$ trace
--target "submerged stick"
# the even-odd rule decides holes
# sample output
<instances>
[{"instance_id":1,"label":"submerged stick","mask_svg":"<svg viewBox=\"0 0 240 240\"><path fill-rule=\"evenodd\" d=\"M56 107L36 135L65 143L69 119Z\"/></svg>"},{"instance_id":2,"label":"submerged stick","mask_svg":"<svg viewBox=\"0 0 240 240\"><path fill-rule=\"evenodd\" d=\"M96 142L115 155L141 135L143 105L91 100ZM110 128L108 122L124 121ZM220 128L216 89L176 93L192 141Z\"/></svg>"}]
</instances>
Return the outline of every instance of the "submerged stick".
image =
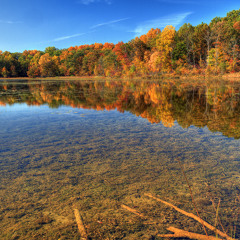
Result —
<instances>
[{"instance_id":1,"label":"submerged stick","mask_svg":"<svg viewBox=\"0 0 240 240\"><path fill-rule=\"evenodd\" d=\"M143 218L147 218L145 216L134 209L131 208L123 204L121 205L122 207L123 208L129 211L130 212L134 213L134 214L139 216Z\"/></svg>"},{"instance_id":2,"label":"submerged stick","mask_svg":"<svg viewBox=\"0 0 240 240\"><path fill-rule=\"evenodd\" d=\"M212 205L216 213L217 213L218 210L217 209L215 206L215 203L212 197L210 192L211 192L209 185L206 183L204 184L206 185L208 189L210 194L209 195L210 199L212 203ZM224 233L226 233L226 232L221 221L220 217L218 215L217 219ZM220 202L220 199L219 200Z\"/></svg>"},{"instance_id":3,"label":"submerged stick","mask_svg":"<svg viewBox=\"0 0 240 240\"><path fill-rule=\"evenodd\" d=\"M173 234L158 234L157 236L161 237L176 238L181 238L186 237L190 239L205 240L220 240L220 239L213 236L209 236L195 233L186 231L174 227L170 227L166 229L168 230L175 233Z\"/></svg>"},{"instance_id":4,"label":"submerged stick","mask_svg":"<svg viewBox=\"0 0 240 240\"><path fill-rule=\"evenodd\" d=\"M76 220L78 227L81 237L82 240L87 240L88 238L85 228L83 223L82 218L80 214L78 209L74 209L74 212Z\"/></svg>"},{"instance_id":5,"label":"submerged stick","mask_svg":"<svg viewBox=\"0 0 240 240\"><path fill-rule=\"evenodd\" d=\"M202 219L192 213L189 213L179 208L174 205L159 198L154 197L152 194L149 194L145 193L144 195L154 199L157 201L161 202L173 208L177 211L189 217L194 219L205 226L206 227L211 230L215 232L222 237L223 237L229 240L233 240L234 239L230 237L225 233L224 233L208 223Z\"/></svg>"},{"instance_id":6,"label":"submerged stick","mask_svg":"<svg viewBox=\"0 0 240 240\"><path fill-rule=\"evenodd\" d=\"M152 224L157 225L158 223L151 218L144 215L145 214L140 213L136 210L129 207L123 204L122 203L121 207L130 212L144 219L144 220L148 220L148 224Z\"/></svg>"}]
</instances>

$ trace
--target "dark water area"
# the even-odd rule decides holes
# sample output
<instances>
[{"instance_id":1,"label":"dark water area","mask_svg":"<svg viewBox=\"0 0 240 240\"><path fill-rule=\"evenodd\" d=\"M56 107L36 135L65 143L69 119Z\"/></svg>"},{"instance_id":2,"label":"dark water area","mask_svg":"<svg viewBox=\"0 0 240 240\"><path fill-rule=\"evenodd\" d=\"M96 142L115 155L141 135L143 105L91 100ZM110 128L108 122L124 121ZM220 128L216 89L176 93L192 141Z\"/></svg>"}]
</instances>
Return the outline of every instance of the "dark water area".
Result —
<instances>
[{"instance_id":1,"label":"dark water area","mask_svg":"<svg viewBox=\"0 0 240 240\"><path fill-rule=\"evenodd\" d=\"M196 207L201 218L229 236L238 239L240 235L239 209L240 199L240 84L227 82L171 82L130 80L126 81L115 80L109 81L21 81L13 80L0 82L0 239L81 239L73 209L79 209L89 239L162 239L158 234L169 234L168 227L174 227L187 231L207 235L202 224L145 194L149 194L174 205L187 212L196 214ZM207 228L208 236L220 236Z\"/></svg>"}]
</instances>

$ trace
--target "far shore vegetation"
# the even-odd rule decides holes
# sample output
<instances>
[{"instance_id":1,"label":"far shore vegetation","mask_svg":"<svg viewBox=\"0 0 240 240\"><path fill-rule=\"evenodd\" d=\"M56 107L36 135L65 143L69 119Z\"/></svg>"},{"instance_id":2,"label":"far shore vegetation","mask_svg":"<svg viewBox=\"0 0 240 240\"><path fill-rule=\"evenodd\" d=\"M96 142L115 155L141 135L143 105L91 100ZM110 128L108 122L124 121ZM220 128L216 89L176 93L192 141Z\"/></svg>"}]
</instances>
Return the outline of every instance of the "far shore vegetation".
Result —
<instances>
[{"instance_id":1,"label":"far shore vegetation","mask_svg":"<svg viewBox=\"0 0 240 240\"><path fill-rule=\"evenodd\" d=\"M149 30L149 32L126 43L120 42L116 44L110 43L99 43L70 47L67 49L58 49L54 47L47 47L45 51L31 50L27 50L22 53L0 52L0 78L18 78L27 77L31 78L72 76L77 77L91 77L98 76L102 77L127 78L153 78L170 77L174 78L191 77L228 76L227 77L239 78L240 66L240 10L234 10L226 14L228 16L221 18L216 16L209 24L203 23L196 26L186 23L176 31L174 27L170 25L165 27L162 31L158 28Z\"/></svg>"}]
</instances>

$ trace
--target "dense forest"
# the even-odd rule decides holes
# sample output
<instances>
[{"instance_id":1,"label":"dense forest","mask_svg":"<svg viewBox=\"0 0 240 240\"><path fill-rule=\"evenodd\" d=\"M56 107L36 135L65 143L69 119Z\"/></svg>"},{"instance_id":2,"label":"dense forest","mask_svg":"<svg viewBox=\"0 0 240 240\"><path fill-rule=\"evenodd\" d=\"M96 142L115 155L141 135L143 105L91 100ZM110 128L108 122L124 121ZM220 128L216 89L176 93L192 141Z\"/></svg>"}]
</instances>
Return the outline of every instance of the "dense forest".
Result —
<instances>
[{"instance_id":1,"label":"dense forest","mask_svg":"<svg viewBox=\"0 0 240 240\"><path fill-rule=\"evenodd\" d=\"M162 31L159 29L152 29L146 34L136 38L126 43L120 42L116 44L111 43L86 45L77 46L66 49L58 49L54 47L47 47L45 51L31 50L20 53L0 52L0 76L5 78L10 77L42 77L65 76L101 76L118 77L125 76L130 77L159 76L163 74L183 75L216 74L220 74L236 72L240 72L240 10L232 10L224 18L217 17L212 20L210 24L202 23L196 26L186 23L177 30L172 26L166 26Z\"/></svg>"}]
</instances>

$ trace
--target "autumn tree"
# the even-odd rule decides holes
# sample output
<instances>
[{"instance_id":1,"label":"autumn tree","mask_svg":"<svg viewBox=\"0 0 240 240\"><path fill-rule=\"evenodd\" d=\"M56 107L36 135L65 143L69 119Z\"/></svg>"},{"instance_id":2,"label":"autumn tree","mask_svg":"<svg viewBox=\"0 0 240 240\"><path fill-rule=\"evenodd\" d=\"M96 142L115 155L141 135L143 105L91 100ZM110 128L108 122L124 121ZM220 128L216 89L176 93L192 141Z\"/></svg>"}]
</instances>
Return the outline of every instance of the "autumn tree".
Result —
<instances>
[{"instance_id":1,"label":"autumn tree","mask_svg":"<svg viewBox=\"0 0 240 240\"><path fill-rule=\"evenodd\" d=\"M160 36L157 40L156 45L157 49L159 52L159 56L157 59L157 66L158 64L161 71L162 72L170 72L172 69L172 54L174 41L175 33L175 29L174 27L170 25L171 26L166 26L163 31L162 31Z\"/></svg>"},{"instance_id":2,"label":"autumn tree","mask_svg":"<svg viewBox=\"0 0 240 240\"><path fill-rule=\"evenodd\" d=\"M158 28L155 29L153 28L149 30L148 33L141 36L140 35L140 39L148 48L152 48L156 47L156 40L158 36L161 32L162 31Z\"/></svg>"},{"instance_id":3,"label":"autumn tree","mask_svg":"<svg viewBox=\"0 0 240 240\"><path fill-rule=\"evenodd\" d=\"M41 75L43 77L52 77L57 76L59 75L59 71L58 67L54 61L50 56L49 53L45 53L47 54L42 55L39 60L39 63Z\"/></svg>"},{"instance_id":4,"label":"autumn tree","mask_svg":"<svg viewBox=\"0 0 240 240\"><path fill-rule=\"evenodd\" d=\"M179 28L178 33L179 38L181 42L183 42L186 47L187 52L187 56L188 64L192 64L195 65L195 53L194 36L194 27L190 24L185 23L184 25Z\"/></svg>"},{"instance_id":5,"label":"autumn tree","mask_svg":"<svg viewBox=\"0 0 240 240\"><path fill-rule=\"evenodd\" d=\"M6 78L10 77L10 73L5 66L4 68L3 66L1 73L4 78Z\"/></svg>"}]
</instances>

